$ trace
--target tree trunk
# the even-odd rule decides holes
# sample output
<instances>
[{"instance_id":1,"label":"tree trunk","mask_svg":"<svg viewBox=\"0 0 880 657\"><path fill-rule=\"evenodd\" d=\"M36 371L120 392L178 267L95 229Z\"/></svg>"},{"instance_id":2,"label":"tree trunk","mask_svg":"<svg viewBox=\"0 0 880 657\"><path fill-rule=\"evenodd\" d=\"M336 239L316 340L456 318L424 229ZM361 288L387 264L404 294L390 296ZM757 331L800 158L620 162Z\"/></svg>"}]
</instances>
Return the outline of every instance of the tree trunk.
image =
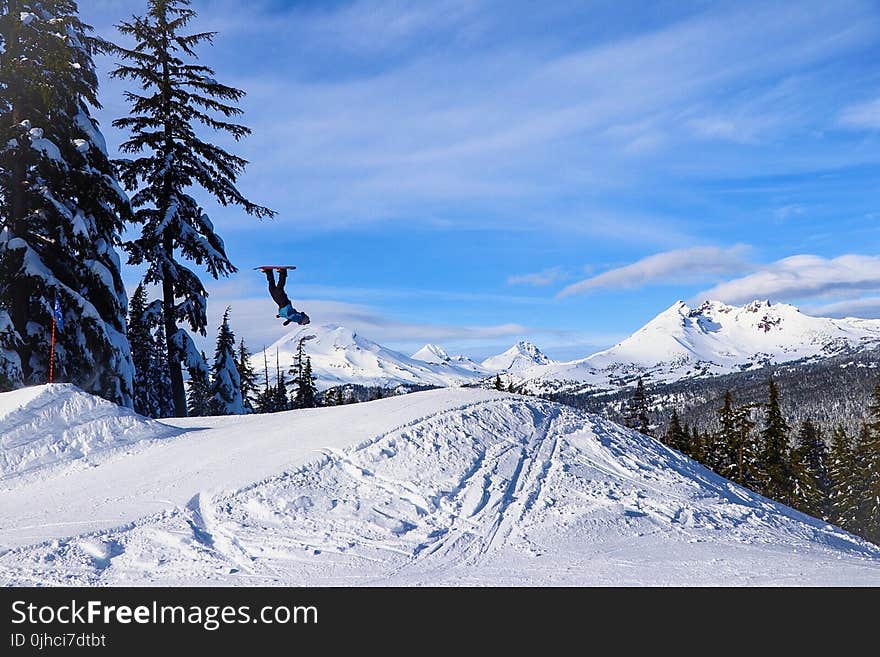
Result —
<instances>
[{"instance_id":1,"label":"tree trunk","mask_svg":"<svg viewBox=\"0 0 880 657\"><path fill-rule=\"evenodd\" d=\"M168 357L168 363L175 413L176 417L186 417L188 415L181 363L181 355L173 344L173 338L177 331L174 309L174 294L172 277L169 271L163 269L163 307ZM173 138L168 119L170 113L171 91L167 57L169 45L167 35L166 6L162 3L158 23L162 31L162 39L163 49L161 65L164 124L164 156L168 157L173 148ZM169 174L166 169L165 178L163 182L163 197L158 205L164 217L169 208L172 186ZM173 239L166 229L163 238L163 248L167 258L172 259L174 247Z\"/></svg>"},{"instance_id":2,"label":"tree trunk","mask_svg":"<svg viewBox=\"0 0 880 657\"><path fill-rule=\"evenodd\" d=\"M166 336L167 358L173 403L176 417L187 417L187 405L180 356L172 338L178 332L174 316L174 299L173 284L167 275L163 280L163 314Z\"/></svg>"}]
</instances>

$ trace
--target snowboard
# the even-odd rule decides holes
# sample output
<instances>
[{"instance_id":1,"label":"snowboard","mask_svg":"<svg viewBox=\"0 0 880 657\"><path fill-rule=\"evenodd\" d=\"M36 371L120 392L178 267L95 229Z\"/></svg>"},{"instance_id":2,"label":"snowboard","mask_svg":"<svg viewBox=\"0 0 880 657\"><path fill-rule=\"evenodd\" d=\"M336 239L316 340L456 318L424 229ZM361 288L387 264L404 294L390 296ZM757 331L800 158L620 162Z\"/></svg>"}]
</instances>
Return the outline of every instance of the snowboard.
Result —
<instances>
[{"instance_id":1,"label":"snowboard","mask_svg":"<svg viewBox=\"0 0 880 657\"><path fill-rule=\"evenodd\" d=\"M277 271L284 270L291 270L296 269L297 266L288 265L284 266L263 266L255 267L254 270L264 271L269 270L273 270Z\"/></svg>"}]
</instances>

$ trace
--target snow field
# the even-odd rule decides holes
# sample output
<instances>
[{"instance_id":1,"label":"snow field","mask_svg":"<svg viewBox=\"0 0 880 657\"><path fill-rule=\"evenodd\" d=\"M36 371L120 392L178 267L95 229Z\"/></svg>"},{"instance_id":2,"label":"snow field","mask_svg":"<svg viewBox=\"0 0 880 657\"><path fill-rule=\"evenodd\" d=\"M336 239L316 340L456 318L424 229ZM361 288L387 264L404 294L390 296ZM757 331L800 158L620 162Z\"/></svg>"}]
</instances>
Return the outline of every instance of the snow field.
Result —
<instances>
[{"instance_id":1,"label":"snow field","mask_svg":"<svg viewBox=\"0 0 880 657\"><path fill-rule=\"evenodd\" d=\"M833 527L766 500L719 477L654 440L573 409L529 398L472 390L438 390L351 406L236 418L194 418L173 423L187 433L150 444L149 449L67 476L56 474L3 493L0 541L8 547L0 559L0 580L8 584L128 585L133 584L397 585L770 584L880 584L880 549ZM93 524L84 535L61 519L101 518L118 504L126 512ZM76 496L53 497L59 482L78 475ZM102 501L88 481L111 480L115 498ZM30 532L9 530L22 515L37 527ZM34 518L32 505L49 509ZM166 502L158 509L149 506L161 497Z\"/></svg>"}]
</instances>

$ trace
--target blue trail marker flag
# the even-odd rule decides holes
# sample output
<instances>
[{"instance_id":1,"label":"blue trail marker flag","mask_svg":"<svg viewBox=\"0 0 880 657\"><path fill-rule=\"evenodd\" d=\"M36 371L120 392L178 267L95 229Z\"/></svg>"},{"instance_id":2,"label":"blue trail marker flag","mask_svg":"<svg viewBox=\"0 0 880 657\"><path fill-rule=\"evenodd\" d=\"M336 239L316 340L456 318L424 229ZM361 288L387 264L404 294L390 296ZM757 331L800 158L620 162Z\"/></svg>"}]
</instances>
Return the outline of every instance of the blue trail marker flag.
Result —
<instances>
[{"instance_id":1,"label":"blue trail marker flag","mask_svg":"<svg viewBox=\"0 0 880 657\"><path fill-rule=\"evenodd\" d=\"M64 322L63 315L61 309L59 298L56 291L54 300L53 315L56 324L58 329L62 331Z\"/></svg>"}]
</instances>

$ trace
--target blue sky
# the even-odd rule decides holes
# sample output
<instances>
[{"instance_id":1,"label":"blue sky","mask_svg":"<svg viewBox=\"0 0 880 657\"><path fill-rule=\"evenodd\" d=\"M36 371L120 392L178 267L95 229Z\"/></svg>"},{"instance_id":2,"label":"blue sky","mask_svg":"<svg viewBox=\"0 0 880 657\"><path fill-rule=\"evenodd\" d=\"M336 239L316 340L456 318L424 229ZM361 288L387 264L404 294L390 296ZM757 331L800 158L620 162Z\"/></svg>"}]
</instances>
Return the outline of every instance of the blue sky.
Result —
<instances>
[{"instance_id":1,"label":"blue sky","mask_svg":"<svg viewBox=\"0 0 880 657\"><path fill-rule=\"evenodd\" d=\"M871 2L535 2L472 0L317 2L195 0L200 29L218 30L216 46L202 50L202 61L216 68L218 80L246 89L244 121L255 133L232 148L252 162L240 186L253 200L279 211L277 220L262 221L204 202L240 273L209 285L212 326L227 303L232 305L233 328L257 348L283 335L260 275L250 269L260 264L297 264L288 291L315 322L341 322L380 342L409 352L429 341L482 358L522 338L532 339L554 358L578 358L615 342L679 299L697 301L708 296L737 304L758 297L797 304L809 313L880 317L880 66L880 6ZM82 15L104 36L115 37L111 25L143 8L142 0L80 0ZM100 120L111 148L123 139L108 123L125 112L120 83L104 79Z\"/></svg>"}]
</instances>

